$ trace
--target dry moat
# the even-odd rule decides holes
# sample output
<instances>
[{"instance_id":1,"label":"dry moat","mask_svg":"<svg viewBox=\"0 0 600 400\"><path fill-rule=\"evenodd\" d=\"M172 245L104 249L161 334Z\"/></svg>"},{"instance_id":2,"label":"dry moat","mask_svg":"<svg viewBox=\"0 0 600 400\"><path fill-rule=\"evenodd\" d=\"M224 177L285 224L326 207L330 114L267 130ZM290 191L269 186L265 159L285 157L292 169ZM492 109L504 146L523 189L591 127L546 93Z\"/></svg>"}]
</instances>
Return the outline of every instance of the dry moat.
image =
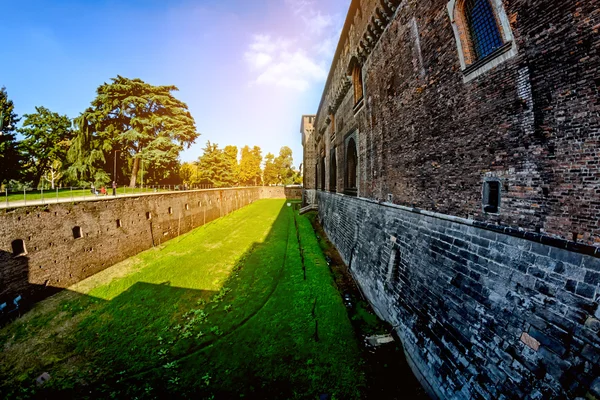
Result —
<instances>
[{"instance_id":1,"label":"dry moat","mask_svg":"<svg viewBox=\"0 0 600 400\"><path fill-rule=\"evenodd\" d=\"M0 329L0 398L160 398L167 396L198 398L308 398L338 399L359 398L427 398L405 362L403 352L397 341L378 348L370 347L365 341L366 336L389 333L392 329L379 321L371 311L316 222L316 214L298 215L297 203L283 200L262 200L113 266L37 304L28 312Z\"/></svg>"}]
</instances>

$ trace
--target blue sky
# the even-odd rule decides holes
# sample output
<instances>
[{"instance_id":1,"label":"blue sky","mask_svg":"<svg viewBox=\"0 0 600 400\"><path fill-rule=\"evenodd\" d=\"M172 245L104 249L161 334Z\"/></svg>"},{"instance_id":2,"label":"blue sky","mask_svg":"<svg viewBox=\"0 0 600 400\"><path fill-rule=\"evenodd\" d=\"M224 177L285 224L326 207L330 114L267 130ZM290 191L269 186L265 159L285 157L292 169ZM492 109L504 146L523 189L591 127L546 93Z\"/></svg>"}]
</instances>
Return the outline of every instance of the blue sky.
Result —
<instances>
[{"instance_id":1,"label":"blue sky","mask_svg":"<svg viewBox=\"0 0 600 400\"><path fill-rule=\"evenodd\" d=\"M43 106L74 118L94 100L96 87L118 74L130 78L140 78L154 85L175 85L181 90L175 95L188 104L201 136L192 147L181 155L183 161L196 160L208 139L221 145L258 145L266 152L278 153L280 147L286 145L292 148L296 166L301 162L300 115L316 112L331 61L350 0L199 0L195 1L115 0L19 0L2 2L3 22L0 26L0 34L4 39L0 60L0 86L5 86L19 115L34 112L34 106Z\"/></svg>"}]
</instances>

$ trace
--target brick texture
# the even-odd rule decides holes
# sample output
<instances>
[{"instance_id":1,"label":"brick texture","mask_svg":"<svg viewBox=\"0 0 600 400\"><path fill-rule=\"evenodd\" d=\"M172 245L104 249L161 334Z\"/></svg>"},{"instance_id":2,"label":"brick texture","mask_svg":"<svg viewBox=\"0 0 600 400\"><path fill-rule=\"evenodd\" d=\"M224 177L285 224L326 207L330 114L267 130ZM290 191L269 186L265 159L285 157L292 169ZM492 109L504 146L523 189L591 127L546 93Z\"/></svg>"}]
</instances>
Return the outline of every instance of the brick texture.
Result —
<instances>
[{"instance_id":1,"label":"brick texture","mask_svg":"<svg viewBox=\"0 0 600 400\"><path fill-rule=\"evenodd\" d=\"M586 395L592 381L600 375L600 324L598 317L600 259L474 226L467 221L457 221L398 206L318 191L319 216L329 237L338 249L365 294L379 315L394 325L418 374L425 377L437 397L454 399L541 398L572 398Z\"/></svg>"}]
</instances>

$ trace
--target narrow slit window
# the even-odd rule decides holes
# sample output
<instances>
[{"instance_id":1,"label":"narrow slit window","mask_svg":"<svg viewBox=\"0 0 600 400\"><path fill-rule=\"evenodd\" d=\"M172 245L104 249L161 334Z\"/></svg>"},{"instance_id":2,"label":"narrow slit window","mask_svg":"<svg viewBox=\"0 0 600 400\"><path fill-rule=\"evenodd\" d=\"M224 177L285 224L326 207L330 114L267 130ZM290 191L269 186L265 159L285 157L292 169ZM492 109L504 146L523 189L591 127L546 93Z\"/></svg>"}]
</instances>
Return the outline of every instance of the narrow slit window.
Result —
<instances>
[{"instance_id":1,"label":"narrow slit window","mask_svg":"<svg viewBox=\"0 0 600 400\"><path fill-rule=\"evenodd\" d=\"M168 207L168 214L173 214L173 210L172 207Z\"/></svg>"},{"instance_id":2,"label":"narrow slit window","mask_svg":"<svg viewBox=\"0 0 600 400\"><path fill-rule=\"evenodd\" d=\"M24 240L20 239L16 239L11 242L12 252L14 257L25 255L27 254Z\"/></svg>"},{"instance_id":3,"label":"narrow slit window","mask_svg":"<svg viewBox=\"0 0 600 400\"><path fill-rule=\"evenodd\" d=\"M485 212L492 213L498 213L500 205L501 199L501 189L499 181L484 181L483 202L483 208Z\"/></svg>"},{"instance_id":4,"label":"narrow slit window","mask_svg":"<svg viewBox=\"0 0 600 400\"><path fill-rule=\"evenodd\" d=\"M76 226L72 228L72 230L73 238L76 239L80 238L83 236L81 227L80 226Z\"/></svg>"},{"instance_id":5,"label":"narrow slit window","mask_svg":"<svg viewBox=\"0 0 600 400\"><path fill-rule=\"evenodd\" d=\"M146 212L146 218L147 220L151 220L152 219L152 215L151 212Z\"/></svg>"},{"instance_id":6,"label":"narrow slit window","mask_svg":"<svg viewBox=\"0 0 600 400\"><path fill-rule=\"evenodd\" d=\"M116 222L116 226L117 228L121 228L122 227L122 223L121 219L117 219Z\"/></svg>"}]
</instances>

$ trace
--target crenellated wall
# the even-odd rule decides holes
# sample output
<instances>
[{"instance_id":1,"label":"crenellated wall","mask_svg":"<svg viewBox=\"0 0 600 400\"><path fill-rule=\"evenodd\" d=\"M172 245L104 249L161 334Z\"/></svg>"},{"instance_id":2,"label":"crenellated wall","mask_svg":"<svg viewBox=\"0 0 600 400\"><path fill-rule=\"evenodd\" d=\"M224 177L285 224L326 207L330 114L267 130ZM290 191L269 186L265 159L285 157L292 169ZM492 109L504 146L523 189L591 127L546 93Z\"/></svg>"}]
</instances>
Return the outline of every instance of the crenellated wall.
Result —
<instances>
[{"instance_id":1,"label":"crenellated wall","mask_svg":"<svg viewBox=\"0 0 600 400\"><path fill-rule=\"evenodd\" d=\"M32 302L69 286L133 255L157 245L263 198L301 198L301 193L299 188L267 187L217 189L121 198L101 198L96 201L10 209L0 212L0 304L7 302L10 307L15 296L21 295L24 303Z\"/></svg>"}]
</instances>

